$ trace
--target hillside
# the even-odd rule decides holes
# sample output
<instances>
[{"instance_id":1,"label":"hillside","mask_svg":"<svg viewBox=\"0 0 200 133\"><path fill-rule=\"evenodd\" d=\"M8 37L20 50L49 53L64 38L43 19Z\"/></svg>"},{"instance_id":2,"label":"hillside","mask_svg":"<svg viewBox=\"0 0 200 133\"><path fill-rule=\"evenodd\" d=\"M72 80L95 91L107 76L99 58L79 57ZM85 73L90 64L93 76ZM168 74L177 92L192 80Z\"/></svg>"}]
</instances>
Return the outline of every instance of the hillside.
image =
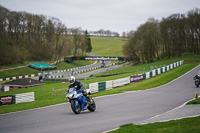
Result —
<instances>
[{"instance_id":1,"label":"hillside","mask_svg":"<svg viewBox=\"0 0 200 133\"><path fill-rule=\"evenodd\" d=\"M94 53L98 55L105 56L116 56L121 57L119 56L124 56L122 52L122 46L125 44L126 40L126 39L117 38L111 37L91 37L92 49L92 53Z\"/></svg>"}]
</instances>

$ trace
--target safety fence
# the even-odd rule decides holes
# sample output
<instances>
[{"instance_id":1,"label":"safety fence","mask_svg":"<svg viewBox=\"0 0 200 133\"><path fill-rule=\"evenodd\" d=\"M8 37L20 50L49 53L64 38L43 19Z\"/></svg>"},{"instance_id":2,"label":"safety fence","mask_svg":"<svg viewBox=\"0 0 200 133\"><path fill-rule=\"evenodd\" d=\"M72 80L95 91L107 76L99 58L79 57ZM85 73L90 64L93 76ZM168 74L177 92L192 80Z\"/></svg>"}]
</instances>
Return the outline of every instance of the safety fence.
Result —
<instances>
[{"instance_id":1,"label":"safety fence","mask_svg":"<svg viewBox=\"0 0 200 133\"><path fill-rule=\"evenodd\" d=\"M28 93L24 93L12 95L4 96L0 96L0 106L2 105L15 104L19 103L30 102L35 101L35 97L34 92L30 92Z\"/></svg>"},{"instance_id":2,"label":"safety fence","mask_svg":"<svg viewBox=\"0 0 200 133\"><path fill-rule=\"evenodd\" d=\"M68 69L64 70L56 71L49 72L49 74L63 73L64 72L73 71L81 69L88 67L90 67L96 64L97 62L96 60L95 62L89 65L87 65L79 67Z\"/></svg>"},{"instance_id":3,"label":"safety fence","mask_svg":"<svg viewBox=\"0 0 200 133\"><path fill-rule=\"evenodd\" d=\"M89 84L89 89L91 93L95 93L106 90L114 88L128 84L136 82L147 79L151 78L163 73L171 70L183 64L183 60L181 61L179 61L166 66L155 69L149 72L143 73L144 74L139 74L137 75L124 78L113 80L102 82L98 82Z\"/></svg>"},{"instance_id":4,"label":"safety fence","mask_svg":"<svg viewBox=\"0 0 200 133\"><path fill-rule=\"evenodd\" d=\"M96 67L95 67L83 70L73 72L67 75L62 75L64 74L52 76L48 76L48 80L49 79L61 78L72 75L76 75L82 73L90 71L97 69L101 68L100 67L100 66ZM73 71L76 69L72 70Z\"/></svg>"},{"instance_id":5,"label":"safety fence","mask_svg":"<svg viewBox=\"0 0 200 133\"><path fill-rule=\"evenodd\" d=\"M71 69L72 73L70 73L67 75L65 74L64 76L64 74L52 76L48 76L48 79L54 79L59 78L63 78L68 76L80 74L86 72L95 70L101 68L101 66L97 66L95 67L94 67L82 70L78 71L74 71L77 69ZM115 65L115 63L111 64L106 65L106 67L111 65Z\"/></svg>"},{"instance_id":6,"label":"safety fence","mask_svg":"<svg viewBox=\"0 0 200 133\"><path fill-rule=\"evenodd\" d=\"M29 78L37 76L40 76L44 73L38 73L34 74L21 76L18 76L5 78L1 78L0 81L1 82L2 81L15 80L16 79ZM94 65L98 62L96 61L92 64L80 67L72 68L73 69L68 69L64 70L56 71L49 72L49 74L53 74L58 73L67 72L77 70L83 68L89 67ZM60 75L56 76L52 76L52 78L61 78L65 76L63 75Z\"/></svg>"}]
</instances>

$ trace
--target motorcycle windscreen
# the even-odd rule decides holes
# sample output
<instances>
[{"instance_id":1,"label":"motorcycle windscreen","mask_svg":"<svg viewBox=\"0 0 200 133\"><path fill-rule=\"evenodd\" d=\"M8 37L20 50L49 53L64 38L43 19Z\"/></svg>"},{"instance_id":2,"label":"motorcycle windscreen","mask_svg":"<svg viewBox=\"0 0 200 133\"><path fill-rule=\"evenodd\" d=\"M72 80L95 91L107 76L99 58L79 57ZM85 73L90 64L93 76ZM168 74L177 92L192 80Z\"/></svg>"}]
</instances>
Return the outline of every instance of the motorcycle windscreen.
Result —
<instances>
[{"instance_id":1,"label":"motorcycle windscreen","mask_svg":"<svg viewBox=\"0 0 200 133\"><path fill-rule=\"evenodd\" d=\"M72 93L74 90L74 88L69 88L69 93Z\"/></svg>"}]
</instances>

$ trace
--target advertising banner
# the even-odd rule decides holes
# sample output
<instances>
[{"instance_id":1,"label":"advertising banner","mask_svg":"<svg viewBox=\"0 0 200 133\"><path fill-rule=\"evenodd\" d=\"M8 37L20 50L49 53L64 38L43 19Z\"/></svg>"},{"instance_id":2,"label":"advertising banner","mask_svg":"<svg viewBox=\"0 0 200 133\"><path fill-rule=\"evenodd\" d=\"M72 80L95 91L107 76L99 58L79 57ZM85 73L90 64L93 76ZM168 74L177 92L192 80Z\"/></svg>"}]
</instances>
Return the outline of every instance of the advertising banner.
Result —
<instances>
[{"instance_id":1,"label":"advertising banner","mask_svg":"<svg viewBox=\"0 0 200 133\"><path fill-rule=\"evenodd\" d=\"M125 77L127 78L116 79L118 80L113 80L113 87L116 87L121 86L126 84L130 84L130 77Z\"/></svg>"},{"instance_id":2,"label":"advertising banner","mask_svg":"<svg viewBox=\"0 0 200 133\"><path fill-rule=\"evenodd\" d=\"M78 57L74 56L75 57L71 57L72 62L74 60L98 60L111 61L119 61L117 60L122 61L128 61L128 58L126 57L102 57L98 56L94 57L80 57L82 56Z\"/></svg>"},{"instance_id":3,"label":"advertising banner","mask_svg":"<svg viewBox=\"0 0 200 133\"><path fill-rule=\"evenodd\" d=\"M143 79L143 75L136 75L131 77L131 82L137 82L142 80Z\"/></svg>"},{"instance_id":4,"label":"advertising banner","mask_svg":"<svg viewBox=\"0 0 200 133\"><path fill-rule=\"evenodd\" d=\"M10 95L8 96L1 96L0 99L0 107L2 105L6 105L15 103L15 96L13 95L14 96Z\"/></svg>"}]
</instances>

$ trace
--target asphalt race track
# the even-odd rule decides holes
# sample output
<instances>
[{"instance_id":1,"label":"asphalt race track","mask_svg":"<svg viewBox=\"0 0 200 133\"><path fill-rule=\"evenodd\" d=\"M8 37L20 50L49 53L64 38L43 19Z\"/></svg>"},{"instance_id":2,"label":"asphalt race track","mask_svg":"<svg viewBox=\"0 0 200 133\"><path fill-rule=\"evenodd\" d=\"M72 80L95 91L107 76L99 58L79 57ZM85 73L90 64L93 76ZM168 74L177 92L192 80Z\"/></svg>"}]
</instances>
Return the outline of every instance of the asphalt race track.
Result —
<instances>
[{"instance_id":1,"label":"asphalt race track","mask_svg":"<svg viewBox=\"0 0 200 133\"><path fill-rule=\"evenodd\" d=\"M142 122L144 120L154 116L165 112L175 108L181 105L195 96L195 92L199 92L197 93L200 94L200 88L196 88L193 79L194 75L200 70L200 65L194 69L183 76L163 86L151 89L131 92L109 96L94 98L97 105L97 110L94 112L85 111L78 115L75 115L72 111L69 103L62 104L53 106L36 109L6 114L0 115L0 132L2 133L6 132L7 133L98 133L102 132L119 127L119 126L124 124L131 123L137 124Z\"/></svg>"}]
</instances>

